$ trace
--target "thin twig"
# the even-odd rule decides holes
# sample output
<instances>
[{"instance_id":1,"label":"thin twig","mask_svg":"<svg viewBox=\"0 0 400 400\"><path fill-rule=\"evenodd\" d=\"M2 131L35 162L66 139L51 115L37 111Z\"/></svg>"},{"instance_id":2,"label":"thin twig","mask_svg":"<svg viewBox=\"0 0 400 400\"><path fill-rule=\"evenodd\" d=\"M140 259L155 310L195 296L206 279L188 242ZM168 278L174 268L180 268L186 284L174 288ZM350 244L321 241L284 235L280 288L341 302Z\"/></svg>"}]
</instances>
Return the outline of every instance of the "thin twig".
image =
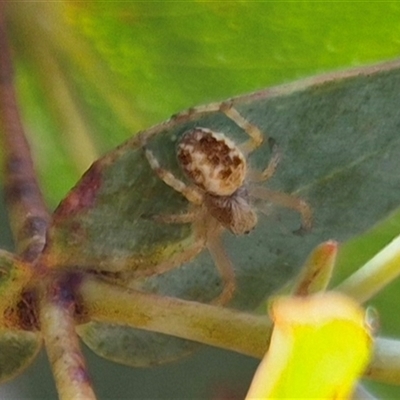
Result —
<instances>
[{"instance_id":1,"label":"thin twig","mask_svg":"<svg viewBox=\"0 0 400 400\"><path fill-rule=\"evenodd\" d=\"M6 202L9 212L10 222L17 251L21 257L32 265L39 265L42 272L46 272L46 266L40 264L40 256L45 245L46 234L50 221L50 215L45 204L37 179L29 147L21 120L14 87L12 61L7 39L6 24L4 14L6 2L0 0L0 119L1 123L0 131L3 135L4 169ZM45 278L39 289L39 312L40 326L55 379L60 399L95 399L83 355L82 355L75 329L73 287L68 279L57 279Z\"/></svg>"},{"instance_id":2,"label":"thin twig","mask_svg":"<svg viewBox=\"0 0 400 400\"><path fill-rule=\"evenodd\" d=\"M91 381L86 367L85 362L80 350L79 341L75 331L75 301L70 291L65 290L65 287L74 287L73 283L74 277L70 277L65 281L59 280L56 282L49 280L44 290L45 294L42 298L40 313L41 326L49 360L51 365L58 392L59 398L67 400L72 399L92 400L96 398L93 390L91 386Z\"/></svg>"},{"instance_id":3,"label":"thin twig","mask_svg":"<svg viewBox=\"0 0 400 400\"><path fill-rule=\"evenodd\" d=\"M5 185L5 198L9 213L11 226L17 251L26 261L34 261L40 254L45 244L46 231L50 218L37 181L29 146L27 142L18 107L14 85L12 61L7 39L5 19L4 15L5 3L1 1L0 6L0 112L1 130L3 138L3 146Z\"/></svg>"},{"instance_id":4,"label":"thin twig","mask_svg":"<svg viewBox=\"0 0 400 400\"><path fill-rule=\"evenodd\" d=\"M361 303L365 303L385 287L396 279L400 274L400 236L397 237L349 277L334 289L348 295Z\"/></svg>"},{"instance_id":5,"label":"thin twig","mask_svg":"<svg viewBox=\"0 0 400 400\"><path fill-rule=\"evenodd\" d=\"M96 277L86 276L80 285L79 290L80 296L83 300L83 307L89 319L114 324L119 324L171 335L230 350L262 359L268 347L273 325L266 315L254 315L229 309L171 297L163 296L126 289L110 284Z\"/></svg>"},{"instance_id":6,"label":"thin twig","mask_svg":"<svg viewBox=\"0 0 400 400\"><path fill-rule=\"evenodd\" d=\"M265 316L259 316L219 307L146 293L133 290L123 289L103 281L98 278L87 276L80 285L79 291L84 301L83 305L89 319L111 324L122 324L133 327L167 334L235 351L258 358L262 358L268 348L272 329L272 322ZM375 341L374 355L369 366L365 372L364 377L391 384L397 384L400 380L400 342L393 339L378 337Z\"/></svg>"}]
</instances>

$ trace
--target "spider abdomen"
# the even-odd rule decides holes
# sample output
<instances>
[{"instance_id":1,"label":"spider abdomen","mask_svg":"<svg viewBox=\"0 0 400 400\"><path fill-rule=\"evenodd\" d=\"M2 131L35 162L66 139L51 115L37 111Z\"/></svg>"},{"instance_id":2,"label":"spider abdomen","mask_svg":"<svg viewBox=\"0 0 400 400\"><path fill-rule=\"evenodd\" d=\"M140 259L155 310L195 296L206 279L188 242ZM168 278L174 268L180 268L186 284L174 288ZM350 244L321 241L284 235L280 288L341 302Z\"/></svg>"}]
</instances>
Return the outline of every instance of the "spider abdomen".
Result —
<instances>
[{"instance_id":1,"label":"spider abdomen","mask_svg":"<svg viewBox=\"0 0 400 400\"><path fill-rule=\"evenodd\" d=\"M243 185L247 170L246 159L234 142L221 133L214 132L209 129L203 128L194 128L183 135L178 145L177 152L178 159L185 173L194 184L206 192L216 196L231 196L237 189Z\"/></svg>"}]
</instances>

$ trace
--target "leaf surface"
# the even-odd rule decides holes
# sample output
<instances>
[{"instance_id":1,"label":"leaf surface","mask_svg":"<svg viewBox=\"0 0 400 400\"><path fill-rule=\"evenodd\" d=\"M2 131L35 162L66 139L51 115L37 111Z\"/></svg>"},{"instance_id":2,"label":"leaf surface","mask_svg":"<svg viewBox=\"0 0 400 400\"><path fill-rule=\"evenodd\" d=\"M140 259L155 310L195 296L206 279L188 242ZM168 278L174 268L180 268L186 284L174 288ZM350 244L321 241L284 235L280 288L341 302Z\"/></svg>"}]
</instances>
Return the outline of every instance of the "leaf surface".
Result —
<instances>
[{"instance_id":1,"label":"leaf surface","mask_svg":"<svg viewBox=\"0 0 400 400\"><path fill-rule=\"evenodd\" d=\"M400 204L399 176L397 169L400 144L398 133L400 118L397 107L400 101L400 77L399 62L320 77L258 92L232 100L234 107L246 118L275 140L282 152L282 159L275 174L266 184L267 188L302 197L313 209L314 223L311 232L303 236L293 233L300 225L300 217L297 212L269 204L258 203L259 221L255 230L246 236L237 237L225 232L224 246L235 267L238 284L236 295L231 306L243 309L251 309L294 275L312 248L322 241L332 239L344 241L368 229L394 211ZM204 252L180 268L157 276L157 264L180 256L182 252L195 247L200 242L190 224L167 224L151 219L153 215L181 213L187 209L187 201L158 178L150 168L138 139L134 137L96 162L55 211L45 261L55 269L76 268L114 273L124 270L123 285L200 301L209 301L218 294L221 282L208 253ZM223 132L240 144L247 139L246 134L222 113L199 108L179 115L171 120L144 131L149 145L162 166L184 180L175 157L176 140L189 128L200 126ZM254 169L261 169L266 166L270 157L270 151L266 143L250 155L249 162ZM155 276L138 279L142 274Z\"/></svg>"},{"instance_id":2,"label":"leaf surface","mask_svg":"<svg viewBox=\"0 0 400 400\"><path fill-rule=\"evenodd\" d=\"M37 355L42 345L42 340L39 334L35 332L6 330L2 329L0 332L0 382L2 383L13 378L18 375L30 365Z\"/></svg>"}]
</instances>

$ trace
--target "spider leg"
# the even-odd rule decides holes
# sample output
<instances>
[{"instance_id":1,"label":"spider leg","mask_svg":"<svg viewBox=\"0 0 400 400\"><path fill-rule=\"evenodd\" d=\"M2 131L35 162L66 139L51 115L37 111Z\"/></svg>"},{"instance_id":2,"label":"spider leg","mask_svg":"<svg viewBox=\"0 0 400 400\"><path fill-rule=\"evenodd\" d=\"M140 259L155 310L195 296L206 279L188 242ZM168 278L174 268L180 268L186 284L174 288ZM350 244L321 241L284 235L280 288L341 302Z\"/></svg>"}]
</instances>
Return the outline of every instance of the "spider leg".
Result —
<instances>
[{"instance_id":1,"label":"spider leg","mask_svg":"<svg viewBox=\"0 0 400 400\"><path fill-rule=\"evenodd\" d=\"M220 111L222 112L235 123L247 133L251 138L241 145L240 144L240 148L245 156L249 154L259 147L264 141L265 137L259 128L255 125L251 123L246 119L229 103L222 103L220 107Z\"/></svg>"},{"instance_id":2,"label":"spider leg","mask_svg":"<svg viewBox=\"0 0 400 400\"><path fill-rule=\"evenodd\" d=\"M278 146L276 142L273 138L269 138L268 143L271 150L272 154L271 158L266 168L262 172L250 169L248 170L248 174L247 176L249 181L257 182L261 182L266 181L271 178L274 174L280 161L281 157L281 153Z\"/></svg>"},{"instance_id":3,"label":"spider leg","mask_svg":"<svg viewBox=\"0 0 400 400\"><path fill-rule=\"evenodd\" d=\"M251 196L274 203L280 206L287 208L292 209L300 213L302 221L301 228L295 233L301 233L306 232L310 230L312 226L312 213L311 209L307 203L303 200L297 197L287 194L283 192L272 191L264 187L260 186L257 186L250 188L249 193Z\"/></svg>"},{"instance_id":4,"label":"spider leg","mask_svg":"<svg viewBox=\"0 0 400 400\"><path fill-rule=\"evenodd\" d=\"M135 273L138 278L163 274L183 264L192 260L206 247L209 251L223 282L223 287L222 292L210 303L218 305L226 305L232 298L236 288L236 282L235 273L232 264L225 251L221 239L221 235L223 228L212 218L205 216L202 219L197 212L195 221L196 231L196 239L191 246L187 248L182 252L175 254L172 258L161 263L151 270L137 271ZM124 275L121 274L122 281L124 281Z\"/></svg>"},{"instance_id":5,"label":"spider leg","mask_svg":"<svg viewBox=\"0 0 400 400\"><path fill-rule=\"evenodd\" d=\"M174 258L157 266L155 274L162 274L174 268L179 265L192 259L206 246L209 251L223 282L223 289L219 296L212 301L213 304L224 305L230 301L236 289L236 284L235 273L232 264L225 251L221 239L221 234L223 230L219 224L212 218L200 212L194 210L185 214L160 216L163 222L172 223L194 222L197 235L197 239L195 245L187 249L181 254Z\"/></svg>"},{"instance_id":6,"label":"spider leg","mask_svg":"<svg viewBox=\"0 0 400 400\"><path fill-rule=\"evenodd\" d=\"M234 270L231 262L224 249L221 239L221 229L207 236L209 237L207 239L206 245L217 268L219 272L223 282L223 289L219 296L212 301L213 304L222 305L227 304L231 300L236 288L236 279Z\"/></svg>"},{"instance_id":7,"label":"spider leg","mask_svg":"<svg viewBox=\"0 0 400 400\"><path fill-rule=\"evenodd\" d=\"M181 265L194 259L206 246L207 221L204 217L203 209L193 207L193 209L183 214L156 215L149 217L152 219L164 223L178 224L183 223L187 223L194 222L194 234L195 236L193 242L187 247L183 247L182 250L176 253L170 258L157 265L152 269L141 271L134 271L138 277L159 275L169 271Z\"/></svg>"},{"instance_id":8,"label":"spider leg","mask_svg":"<svg viewBox=\"0 0 400 400\"><path fill-rule=\"evenodd\" d=\"M161 167L157 159L154 155L153 152L146 148L145 148L145 155L150 165L150 166L162 181L175 190L180 193L190 202L199 205L203 204L203 197L201 193L196 188L192 186L188 186L183 182L177 178L169 171Z\"/></svg>"}]
</instances>

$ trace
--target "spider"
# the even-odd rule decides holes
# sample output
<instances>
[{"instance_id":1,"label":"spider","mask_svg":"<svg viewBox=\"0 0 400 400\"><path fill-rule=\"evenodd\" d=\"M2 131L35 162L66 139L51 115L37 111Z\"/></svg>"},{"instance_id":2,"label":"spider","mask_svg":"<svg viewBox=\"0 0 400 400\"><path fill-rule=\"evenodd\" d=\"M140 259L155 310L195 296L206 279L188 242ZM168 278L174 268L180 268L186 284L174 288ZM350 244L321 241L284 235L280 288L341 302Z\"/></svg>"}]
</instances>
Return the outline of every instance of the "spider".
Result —
<instances>
[{"instance_id":1,"label":"spider","mask_svg":"<svg viewBox=\"0 0 400 400\"><path fill-rule=\"evenodd\" d=\"M263 200L300 212L302 225L299 231L309 231L312 223L312 213L306 202L299 198L282 192L272 191L262 186L253 184L266 181L273 176L280 160L280 154L273 138L267 138L272 152L271 160L263 171L252 170L247 163L247 157L263 143L265 139L259 128L249 122L229 103L222 103L218 109L240 127L250 138L243 143L238 145L224 134L202 127L196 127L185 132L177 142L177 156L178 162L190 184L187 184L175 176L168 170L161 167L153 152L144 145L145 155L152 169L163 182L183 195L191 203L188 211L182 214L170 215L160 215L152 218L162 223L194 223L200 242L195 253L199 253L204 247L208 249L224 283L222 292L212 303L223 305L231 300L236 288L236 281L233 266L222 245L221 234L225 229L236 235L243 235L254 229L258 220L256 211L251 201L254 198ZM170 264L164 270L172 268Z\"/></svg>"}]
</instances>

